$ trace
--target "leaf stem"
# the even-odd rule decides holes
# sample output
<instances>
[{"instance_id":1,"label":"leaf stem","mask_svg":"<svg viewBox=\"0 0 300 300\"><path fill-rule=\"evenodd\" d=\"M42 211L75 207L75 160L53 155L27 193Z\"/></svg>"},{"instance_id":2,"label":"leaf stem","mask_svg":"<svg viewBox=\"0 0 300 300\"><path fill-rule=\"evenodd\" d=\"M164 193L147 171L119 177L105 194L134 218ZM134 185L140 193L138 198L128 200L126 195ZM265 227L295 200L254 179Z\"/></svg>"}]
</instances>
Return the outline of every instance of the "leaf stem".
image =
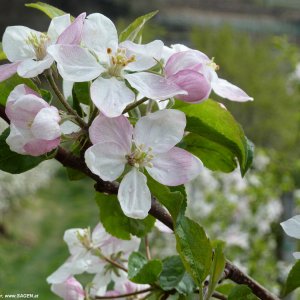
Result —
<instances>
[{"instance_id":1,"label":"leaf stem","mask_svg":"<svg viewBox=\"0 0 300 300\"><path fill-rule=\"evenodd\" d=\"M84 121L77 113L69 104L66 100L64 96L59 89L53 77L51 70L50 70L46 73L46 77L51 87L55 93L58 99L69 113L72 115L74 115L76 120L81 128L85 129L87 128L87 124Z\"/></svg>"},{"instance_id":2,"label":"leaf stem","mask_svg":"<svg viewBox=\"0 0 300 300\"><path fill-rule=\"evenodd\" d=\"M122 114L124 114L128 112L141 104L147 101L148 99L149 101L149 99L145 97L141 99L130 104L123 110Z\"/></svg>"},{"instance_id":3,"label":"leaf stem","mask_svg":"<svg viewBox=\"0 0 300 300\"><path fill-rule=\"evenodd\" d=\"M151 256L149 244L149 240L147 234L145 237L145 244L146 252L146 256L148 260L151 260Z\"/></svg>"}]
</instances>

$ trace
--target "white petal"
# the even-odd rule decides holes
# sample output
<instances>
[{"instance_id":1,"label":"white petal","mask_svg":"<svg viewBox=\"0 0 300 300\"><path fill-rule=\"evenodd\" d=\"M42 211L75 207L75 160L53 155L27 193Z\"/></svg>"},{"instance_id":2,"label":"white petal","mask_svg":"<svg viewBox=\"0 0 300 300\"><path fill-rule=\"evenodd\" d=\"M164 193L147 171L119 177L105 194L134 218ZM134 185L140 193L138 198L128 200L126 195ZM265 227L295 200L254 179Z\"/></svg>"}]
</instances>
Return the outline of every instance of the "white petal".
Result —
<instances>
[{"instance_id":1,"label":"white petal","mask_svg":"<svg viewBox=\"0 0 300 300\"><path fill-rule=\"evenodd\" d=\"M86 229L78 228L73 228L65 231L64 236L64 240L67 244L71 255L78 255L86 252L86 250L78 238L79 236L83 236L87 234L87 230Z\"/></svg>"},{"instance_id":2,"label":"white petal","mask_svg":"<svg viewBox=\"0 0 300 300\"><path fill-rule=\"evenodd\" d=\"M102 180L107 181L112 181L117 179L123 172L127 161L125 156L129 153L126 153L121 145L116 143L109 142L107 143L99 143L87 149L85 153L85 161L89 169L95 174L99 176Z\"/></svg>"},{"instance_id":3,"label":"white petal","mask_svg":"<svg viewBox=\"0 0 300 300\"><path fill-rule=\"evenodd\" d=\"M63 92L64 95L67 100L70 97L72 97L72 92L74 84L74 82L73 81L63 80L62 84Z\"/></svg>"},{"instance_id":4,"label":"white petal","mask_svg":"<svg viewBox=\"0 0 300 300\"><path fill-rule=\"evenodd\" d=\"M135 94L127 87L124 81L119 80L114 77L107 79L99 77L92 83L91 88L91 98L94 103L100 111L104 114L109 117L115 117L120 116L127 105L133 102L135 98Z\"/></svg>"},{"instance_id":5,"label":"white petal","mask_svg":"<svg viewBox=\"0 0 300 300\"><path fill-rule=\"evenodd\" d=\"M42 60L37 60L29 59L22 61L19 65L17 69L19 76L26 78L32 78L37 76L42 73L43 73L44 70L49 69L54 61L52 57L48 55Z\"/></svg>"},{"instance_id":6,"label":"white petal","mask_svg":"<svg viewBox=\"0 0 300 300\"><path fill-rule=\"evenodd\" d=\"M128 66L124 68L124 70L137 71L141 71L149 69L157 64L157 63L161 58L163 46L163 42L159 40L154 41L144 45L134 43L130 41L125 41L118 46L121 48L125 48L127 57L135 56L135 61L128 64Z\"/></svg>"},{"instance_id":7,"label":"white petal","mask_svg":"<svg viewBox=\"0 0 300 300\"><path fill-rule=\"evenodd\" d=\"M55 43L58 37L71 23L70 16L69 14L66 14L61 16L55 17L53 18L50 23L47 34L50 38L53 43Z\"/></svg>"},{"instance_id":8,"label":"white petal","mask_svg":"<svg viewBox=\"0 0 300 300\"><path fill-rule=\"evenodd\" d=\"M47 282L51 284L59 284L63 282L69 278L72 273L72 265L71 263L67 261L54 272L47 278Z\"/></svg>"},{"instance_id":9,"label":"white petal","mask_svg":"<svg viewBox=\"0 0 300 300\"><path fill-rule=\"evenodd\" d=\"M107 289L107 285L110 283L111 279L111 273L109 272L103 272L96 274L96 275L93 279L90 291L90 295L93 297L98 296L104 296Z\"/></svg>"},{"instance_id":10,"label":"white petal","mask_svg":"<svg viewBox=\"0 0 300 300\"><path fill-rule=\"evenodd\" d=\"M151 147L155 153L161 153L166 152L172 148L178 143L180 142L183 137L184 131L186 125L186 121L185 114L180 111L172 109L167 109L165 110L157 111L141 118L137 123L134 130L134 139L137 145L143 144L147 147Z\"/></svg>"},{"instance_id":11,"label":"white petal","mask_svg":"<svg viewBox=\"0 0 300 300\"><path fill-rule=\"evenodd\" d=\"M219 79L217 80L212 82L212 87L214 92L218 95L224 98L234 101L243 102L247 101L251 101L254 99L253 98L247 95L243 90L236 86L223 79Z\"/></svg>"},{"instance_id":12,"label":"white petal","mask_svg":"<svg viewBox=\"0 0 300 300\"><path fill-rule=\"evenodd\" d=\"M134 167L130 172L125 175L120 184L118 192L118 198L120 202L121 207L125 215L132 218L139 219L143 219L147 216L149 211L151 207L151 195L148 187L146 183L147 179L145 175L140 172Z\"/></svg>"},{"instance_id":13,"label":"white petal","mask_svg":"<svg viewBox=\"0 0 300 300\"><path fill-rule=\"evenodd\" d=\"M113 142L118 144L123 147L125 153L129 153L131 149L132 136L133 130L132 126L126 117L122 115L118 117L113 118L109 118L103 115L98 115L95 119L89 129L89 135L92 143L94 144L108 142Z\"/></svg>"},{"instance_id":14,"label":"white petal","mask_svg":"<svg viewBox=\"0 0 300 300\"><path fill-rule=\"evenodd\" d=\"M287 235L288 235L295 238L300 239L300 215L297 215L281 223L280 224Z\"/></svg>"},{"instance_id":15,"label":"white petal","mask_svg":"<svg viewBox=\"0 0 300 300\"><path fill-rule=\"evenodd\" d=\"M24 26L11 26L7 27L4 33L2 42L3 44L3 50L9 60L13 62L30 58L36 58L35 52L33 47L27 43L29 37L35 34L38 38L42 34L39 32L31 29Z\"/></svg>"},{"instance_id":16,"label":"white petal","mask_svg":"<svg viewBox=\"0 0 300 300\"><path fill-rule=\"evenodd\" d=\"M20 129L15 126L12 123L10 126L10 133L6 140L6 142L9 146L11 151L13 151L20 154L26 154L26 152L24 149L24 145L33 138L29 130Z\"/></svg>"},{"instance_id":17,"label":"white petal","mask_svg":"<svg viewBox=\"0 0 300 300\"><path fill-rule=\"evenodd\" d=\"M165 185L171 186L175 186L183 184L188 182L192 180L197 176L198 176L203 168L203 164L198 158L186 151L180 148L175 147L165 153L161 153L156 155L152 161L153 167L146 167L149 174L157 181Z\"/></svg>"},{"instance_id":18,"label":"white petal","mask_svg":"<svg viewBox=\"0 0 300 300\"><path fill-rule=\"evenodd\" d=\"M52 140L57 138L60 137L61 133L60 127L58 122L60 121L60 117L58 111L56 107L51 106L51 107L41 109L37 115L36 116L32 124L31 128L33 135L37 138L47 140Z\"/></svg>"},{"instance_id":19,"label":"white petal","mask_svg":"<svg viewBox=\"0 0 300 300\"><path fill-rule=\"evenodd\" d=\"M177 85L171 81L163 77L158 75L145 72L141 72L139 73L127 74L124 76L129 82L132 87L133 87L143 95L151 99L158 100L164 100L175 96L179 94L185 95L188 93L183 90Z\"/></svg>"},{"instance_id":20,"label":"white petal","mask_svg":"<svg viewBox=\"0 0 300 300\"><path fill-rule=\"evenodd\" d=\"M105 53L107 52L107 48L111 48L112 51L115 52L118 46L118 38L117 31L114 24L110 19L99 13L93 13L88 16L85 21L83 29L82 40L86 47L95 51Z\"/></svg>"},{"instance_id":21,"label":"white petal","mask_svg":"<svg viewBox=\"0 0 300 300\"><path fill-rule=\"evenodd\" d=\"M58 69L63 79L76 82L83 82L92 80L98 77L105 69L98 63L96 59L88 50L75 45L53 45L47 48L48 53L54 58L58 65Z\"/></svg>"}]
</instances>

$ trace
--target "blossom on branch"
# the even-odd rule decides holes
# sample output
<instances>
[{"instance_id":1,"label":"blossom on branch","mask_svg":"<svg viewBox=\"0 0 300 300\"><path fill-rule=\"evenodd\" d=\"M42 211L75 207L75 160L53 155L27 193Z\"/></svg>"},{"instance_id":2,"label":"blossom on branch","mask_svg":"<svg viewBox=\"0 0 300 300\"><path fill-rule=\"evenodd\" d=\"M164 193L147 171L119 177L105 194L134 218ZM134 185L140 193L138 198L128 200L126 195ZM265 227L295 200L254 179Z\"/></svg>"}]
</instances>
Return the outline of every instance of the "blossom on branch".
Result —
<instances>
[{"instance_id":1,"label":"blossom on branch","mask_svg":"<svg viewBox=\"0 0 300 300\"><path fill-rule=\"evenodd\" d=\"M5 64L0 66L0 82L12 76L17 72L19 76L27 78L35 77L42 73L45 70L50 68L54 61L54 60L48 52L47 54L47 48L53 44L77 44L80 42L83 23L85 16L85 12L75 19L75 20L72 24L71 22L69 14L53 18L48 29L47 33L43 33L24 26L13 26L7 27L4 33L2 43L4 52L11 63Z\"/></svg>"},{"instance_id":2,"label":"blossom on branch","mask_svg":"<svg viewBox=\"0 0 300 300\"><path fill-rule=\"evenodd\" d=\"M5 112L10 121L10 133L6 141L12 151L22 154L27 154L33 156L39 156L48 152L54 149L59 145L60 141L61 132L59 123L60 119L59 113L56 107L51 106L34 91L25 85L22 84L15 87L8 98Z\"/></svg>"},{"instance_id":3,"label":"blossom on branch","mask_svg":"<svg viewBox=\"0 0 300 300\"><path fill-rule=\"evenodd\" d=\"M98 109L104 114L109 117L115 117L121 115L126 106L135 100L135 94L127 84L134 88L143 95L151 99L162 100L172 97L177 94L185 94L187 93L174 83L159 75L153 74L145 71L155 66L160 59L163 51L163 43L158 40L152 42L144 45L134 43L130 41L125 41L119 44L118 39L117 31L112 21L100 13L95 13L88 16L84 23L82 37L82 41L81 45L53 45L48 48L48 52L56 60L59 71L64 80L78 82L82 82L94 80L90 90L92 100Z\"/></svg>"},{"instance_id":4,"label":"blossom on branch","mask_svg":"<svg viewBox=\"0 0 300 300\"><path fill-rule=\"evenodd\" d=\"M85 298L85 292L83 289L81 284L73 277L70 277L61 283L52 284L51 287L51 291L65 300L84 300Z\"/></svg>"},{"instance_id":5,"label":"blossom on branch","mask_svg":"<svg viewBox=\"0 0 300 300\"><path fill-rule=\"evenodd\" d=\"M166 60L165 69L165 77L179 86L184 90L188 92L188 95L184 95L178 94L176 97L186 102L196 103L208 98L212 90L218 95L223 98L226 98L233 101L244 102L253 100L253 98L247 95L243 90L224 79L219 78L216 71L220 68L214 61L214 59L210 59L203 53L197 50L193 50L183 45L177 44L172 46L172 48L164 47L164 59Z\"/></svg>"},{"instance_id":6,"label":"blossom on branch","mask_svg":"<svg viewBox=\"0 0 300 300\"><path fill-rule=\"evenodd\" d=\"M147 177L142 173L144 169L157 181L165 185L171 186L175 186L183 184L195 178L200 172L202 168L202 163L198 158L186 151L174 146L180 142L183 137L186 124L186 119L184 113L173 109L166 109L145 116L138 120L134 129L126 117L122 116L114 118L108 118L102 115L98 116L94 121L89 131L90 137L93 144L85 153L85 160L87 165L91 171L105 181L112 181L118 179L124 171L126 164L130 168L129 172L122 178L118 193L118 198L123 211L129 217L142 219L146 217L151 206L151 195L147 183Z\"/></svg>"}]
</instances>

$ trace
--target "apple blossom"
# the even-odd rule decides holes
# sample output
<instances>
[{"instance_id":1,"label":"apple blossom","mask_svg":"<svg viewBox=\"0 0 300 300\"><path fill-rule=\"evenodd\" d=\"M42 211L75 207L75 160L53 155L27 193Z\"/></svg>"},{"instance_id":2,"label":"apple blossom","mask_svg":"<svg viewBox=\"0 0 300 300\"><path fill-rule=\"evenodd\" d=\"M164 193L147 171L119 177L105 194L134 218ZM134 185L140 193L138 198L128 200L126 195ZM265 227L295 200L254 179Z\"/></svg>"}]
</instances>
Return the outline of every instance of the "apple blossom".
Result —
<instances>
[{"instance_id":1,"label":"apple blossom","mask_svg":"<svg viewBox=\"0 0 300 300\"><path fill-rule=\"evenodd\" d=\"M89 130L90 138L93 145L85 152L85 160L88 167L91 171L105 181L113 181L120 177L124 171L126 165L131 167L130 171L124 176L120 184L118 194L118 198L123 211L127 216L134 218L145 218L151 206L151 195L146 183L147 181L146 177L141 171L145 168L150 175L157 181L165 185L174 186L183 184L195 178L200 172L202 168L202 164L200 160L183 149L174 146L182 140L186 123L186 119L184 113L173 109L167 109L152 113L139 119L133 129L127 118L123 116L114 118L110 118L100 115L94 120Z\"/></svg>"},{"instance_id":2,"label":"apple blossom","mask_svg":"<svg viewBox=\"0 0 300 300\"><path fill-rule=\"evenodd\" d=\"M117 31L112 21L100 13L95 13L88 16L84 23L82 37L82 45L53 45L48 48L48 51L57 62L59 71L64 80L79 82L89 81L94 80L90 89L92 101L102 113L109 117L115 117L121 115L126 106L135 100L135 93L127 85L126 80L134 88L144 96L156 100L162 100L170 98L177 94L187 94L179 86L161 76L143 71L147 70L155 66L160 59L163 51L163 43L158 40L152 42L145 45L136 44L130 41L124 41L118 45L118 38Z\"/></svg>"},{"instance_id":3,"label":"apple blossom","mask_svg":"<svg viewBox=\"0 0 300 300\"><path fill-rule=\"evenodd\" d=\"M26 154L34 156L38 156L46 153L54 149L59 145L61 132L59 124L60 118L59 113L56 107L50 105L45 101L34 91L25 85L22 84L15 87L8 98L5 112L10 121L10 133L6 141L12 151L22 154Z\"/></svg>"},{"instance_id":4,"label":"apple blossom","mask_svg":"<svg viewBox=\"0 0 300 300\"><path fill-rule=\"evenodd\" d=\"M47 52L47 48L51 45L56 43L61 44L77 44L81 41L81 36L83 21L85 17L85 13L83 13L71 24L70 18L69 14L53 18L48 29L47 33L43 33L24 26L11 26L7 27L4 33L2 42L3 44L3 50L11 63L5 64L0 66L0 82L8 78L17 72L22 77L30 78L39 75L45 70L51 67L54 60Z\"/></svg>"},{"instance_id":5,"label":"apple blossom","mask_svg":"<svg viewBox=\"0 0 300 300\"><path fill-rule=\"evenodd\" d=\"M127 259L132 251L136 251L138 249L140 241L138 238L134 237L130 240L121 240L112 236L106 232L101 223L99 223L91 234L89 229L76 228L67 230L64 235L64 240L67 244L71 255L67 261L52 274L47 279L48 283L56 284L64 282L68 278L73 275L80 274L84 272L95 274L99 273L104 279L106 272L107 261L101 256L110 257L113 255L121 256L123 259Z\"/></svg>"},{"instance_id":6,"label":"apple blossom","mask_svg":"<svg viewBox=\"0 0 300 300\"><path fill-rule=\"evenodd\" d=\"M73 277L70 277L61 283L53 284L51 286L51 291L65 300L84 300L85 298L85 292L83 289L81 284Z\"/></svg>"},{"instance_id":7,"label":"apple blossom","mask_svg":"<svg viewBox=\"0 0 300 300\"><path fill-rule=\"evenodd\" d=\"M297 215L281 223L280 224L287 235L294 238L300 239L300 215ZM296 259L300 259L300 252L294 252L293 254Z\"/></svg>"},{"instance_id":8,"label":"apple blossom","mask_svg":"<svg viewBox=\"0 0 300 300\"><path fill-rule=\"evenodd\" d=\"M253 100L253 98L248 96L243 90L224 79L219 78L216 71L220 68L214 61L210 59L203 53L199 51L191 49L183 45L178 44L170 48L165 47L163 56L166 60L165 69L165 75L167 79L173 82L184 90L188 92L188 95L184 95L178 94L177 97L186 102L196 103L208 98L211 91L212 90L218 95L229 100L243 102Z\"/></svg>"}]
</instances>

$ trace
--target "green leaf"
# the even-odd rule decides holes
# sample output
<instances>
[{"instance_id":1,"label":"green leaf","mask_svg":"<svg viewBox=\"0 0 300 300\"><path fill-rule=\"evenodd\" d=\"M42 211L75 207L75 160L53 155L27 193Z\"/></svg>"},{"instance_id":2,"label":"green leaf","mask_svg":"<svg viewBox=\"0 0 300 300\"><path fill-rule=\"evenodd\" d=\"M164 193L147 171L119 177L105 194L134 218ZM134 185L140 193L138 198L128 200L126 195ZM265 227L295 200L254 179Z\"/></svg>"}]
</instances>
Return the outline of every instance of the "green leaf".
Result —
<instances>
[{"instance_id":1,"label":"green leaf","mask_svg":"<svg viewBox=\"0 0 300 300\"><path fill-rule=\"evenodd\" d=\"M214 250L213 260L211 269L208 290L205 299L210 299L222 275L225 268L226 262L225 256L223 250L223 242L218 242Z\"/></svg>"},{"instance_id":2,"label":"green leaf","mask_svg":"<svg viewBox=\"0 0 300 300\"><path fill-rule=\"evenodd\" d=\"M130 41L138 40L141 36L142 31L144 26L146 22L156 15L158 12L159 11L154 11L142 16L141 16L136 19L124 30L123 30L119 36L119 41L121 42L127 40L132 40Z\"/></svg>"},{"instance_id":3,"label":"green leaf","mask_svg":"<svg viewBox=\"0 0 300 300\"><path fill-rule=\"evenodd\" d=\"M99 207L100 211L100 219L103 225L107 232L118 238L128 240L130 239L130 234L142 237L149 233L153 227L155 222L155 217L149 216L142 220L134 219L125 216L121 208L118 200L116 195L108 195L101 193L96 193L96 201Z\"/></svg>"},{"instance_id":4,"label":"green leaf","mask_svg":"<svg viewBox=\"0 0 300 300\"><path fill-rule=\"evenodd\" d=\"M175 227L176 247L178 252L187 271L192 277L198 286L201 286L202 282L204 281L210 270L212 258L212 248L210 242L201 226L187 217L181 217L177 222Z\"/></svg>"},{"instance_id":5,"label":"green leaf","mask_svg":"<svg viewBox=\"0 0 300 300\"><path fill-rule=\"evenodd\" d=\"M207 168L213 171L221 171L227 173L231 172L237 167L237 163L234 154L227 148L222 145L211 140L194 133L190 133L182 141L179 146L185 149L193 154L199 158Z\"/></svg>"},{"instance_id":6,"label":"green leaf","mask_svg":"<svg viewBox=\"0 0 300 300\"><path fill-rule=\"evenodd\" d=\"M40 89L40 93L42 97L46 102L50 103L52 101L53 97L53 96L49 91L44 89Z\"/></svg>"},{"instance_id":7,"label":"green leaf","mask_svg":"<svg viewBox=\"0 0 300 300\"><path fill-rule=\"evenodd\" d=\"M283 296L285 296L290 293L296 289L300 287L300 260L298 260L294 266L292 268L288 275L287 281L286 281L284 289Z\"/></svg>"},{"instance_id":8,"label":"green leaf","mask_svg":"<svg viewBox=\"0 0 300 300\"><path fill-rule=\"evenodd\" d=\"M19 77L17 74L2 82L0 82L0 104L5 106L6 104L7 99L12 90L18 85L21 84L25 84L32 89L38 92L39 91L35 84L29 79Z\"/></svg>"},{"instance_id":9,"label":"green leaf","mask_svg":"<svg viewBox=\"0 0 300 300\"><path fill-rule=\"evenodd\" d=\"M160 274L162 270L162 262L159 260L150 260L148 261L141 253L137 252L133 252L130 256L128 262L128 278L132 281L136 283L145 284L150 284L155 282Z\"/></svg>"},{"instance_id":10,"label":"green leaf","mask_svg":"<svg viewBox=\"0 0 300 300\"><path fill-rule=\"evenodd\" d=\"M74 99L74 95L75 96L78 102L81 103L88 105L90 104L90 87L89 82L81 82L79 83L74 83L72 93Z\"/></svg>"},{"instance_id":11,"label":"green leaf","mask_svg":"<svg viewBox=\"0 0 300 300\"><path fill-rule=\"evenodd\" d=\"M2 43L0 43L0 61L5 60L7 59L6 55L3 50Z\"/></svg>"},{"instance_id":12,"label":"green leaf","mask_svg":"<svg viewBox=\"0 0 300 300\"><path fill-rule=\"evenodd\" d=\"M235 286L231 291L228 297L228 300L259 300L259 298L258 298L254 295L249 287L245 285L237 285L239 286Z\"/></svg>"},{"instance_id":13,"label":"green leaf","mask_svg":"<svg viewBox=\"0 0 300 300\"><path fill-rule=\"evenodd\" d=\"M176 187L172 187L173 191L172 191L167 187L159 183L154 180L149 176L147 176L147 184L150 190L152 195L163 205L167 208L171 215L175 223L179 216L181 216L184 214L186 207L186 195L183 194L180 190L184 190L184 186Z\"/></svg>"},{"instance_id":14,"label":"green leaf","mask_svg":"<svg viewBox=\"0 0 300 300\"><path fill-rule=\"evenodd\" d=\"M33 156L22 155L11 151L5 140L8 137L10 130L8 127L1 135L0 138L0 169L3 171L13 174L17 174L22 173L31 169L35 167L41 163L43 161L47 159L46 156L33 157Z\"/></svg>"},{"instance_id":15,"label":"green leaf","mask_svg":"<svg viewBox=\"0 0 300 300\"><path fill-rule=\"evenodd\" d=\"M45 13L48 17L52 19L52 18L64 15L67 13L49 4L41 2L37 2L35 3L26 3L25 6L28 7L34 8L39 10Z\"/></svg>"},{"instance_id":16,"label":"green leaf","mask_svg":"<svg viewBox=\"0 0 300 300\"><path fill-rule=\"evenodd\" d=\"M160 286L163 290L168 291L175 289L181 294L187 295L193 292L195 288L195 284L191 278L186 272L185 268L179 256L171 256L163 260L163 269L161 273L159 278L159 282Z\"/></svg>"},{"instance_id":17,"label":"green leaf","mask_svg":"<svg viewBox=\"0 0 300 300\"><path fill-rule=\"evenodd\" d=\"M217 150L221 151L222 147L227 149L223 155L228 157L228 152L239 160L242 175L245 174L251 163L251 156L249 152L249 146L247 140L241 127L236 121L229 111L224 108L221 104L212 100L207 100L198 104L185 104L187 103L177 101L175 107L176 108L182 111L186 114L187 122L186 130L220 145Z\"/></svg>"},{"instance_id":18,"label":"green leaf","mask_svg":"<svg viewBox=\"0 0 300 300\"><path fill-rule=\"evenodd\" d=\"M69 180L72 181L77 181L87 177L85 174L79 171L72 168L70 168L66 167L65 170L66 168L67 175Z\"/></svg>"}]
</instances>

